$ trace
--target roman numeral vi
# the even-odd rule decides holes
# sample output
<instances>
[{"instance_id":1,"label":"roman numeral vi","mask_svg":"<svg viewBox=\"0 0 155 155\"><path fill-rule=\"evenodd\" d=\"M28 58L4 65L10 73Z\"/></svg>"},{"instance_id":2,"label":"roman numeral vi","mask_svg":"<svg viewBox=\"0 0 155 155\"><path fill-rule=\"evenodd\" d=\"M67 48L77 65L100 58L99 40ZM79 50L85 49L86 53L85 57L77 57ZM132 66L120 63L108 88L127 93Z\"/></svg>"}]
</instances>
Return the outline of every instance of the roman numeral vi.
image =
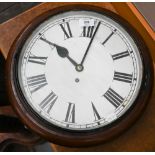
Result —
<instances>
[{"instance_id":1,"label":"roman numeral vi","mask_svg":"<svg viewBox=\"0 0 155 155\"><path fill-rule=\"evenodd\" d=\"M92 101L92 107L95 119L95 121L100 120L98 119L102 119L101 118L98 112L93 103ZM98 121L98 126L100 124Z\"/></svg>"},{"instance_id":2,"label":"roman numeral vi","mask_svg":"<svg viewBox=\"0 0 155 155\"><path fill-rule=\"evenodd\" d=\"M65 121L66 122L75 123L75 104L71 103L69 103L66 116ZM69 126L68 124L67 126Z\"/></svg>"}]
</instances>

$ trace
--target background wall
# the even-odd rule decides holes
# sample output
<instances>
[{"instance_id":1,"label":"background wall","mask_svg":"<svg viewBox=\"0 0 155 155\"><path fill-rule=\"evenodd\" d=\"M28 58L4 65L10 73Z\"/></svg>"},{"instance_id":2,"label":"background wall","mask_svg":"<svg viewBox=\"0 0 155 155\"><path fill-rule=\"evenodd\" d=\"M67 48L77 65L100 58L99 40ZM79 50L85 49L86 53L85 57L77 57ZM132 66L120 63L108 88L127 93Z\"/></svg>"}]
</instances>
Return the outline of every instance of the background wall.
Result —
<instances>
[{"instance_id":1,"label":"background wall","mask_svg":"<svg viewBox=\"0 0 155 155\"><path fill-rule=\"evenodd\" d=\"M133 4L135 4L135 5L145 18L151 26L155 32L155 2L137 2Z\"/></svg>"}]
</instances>

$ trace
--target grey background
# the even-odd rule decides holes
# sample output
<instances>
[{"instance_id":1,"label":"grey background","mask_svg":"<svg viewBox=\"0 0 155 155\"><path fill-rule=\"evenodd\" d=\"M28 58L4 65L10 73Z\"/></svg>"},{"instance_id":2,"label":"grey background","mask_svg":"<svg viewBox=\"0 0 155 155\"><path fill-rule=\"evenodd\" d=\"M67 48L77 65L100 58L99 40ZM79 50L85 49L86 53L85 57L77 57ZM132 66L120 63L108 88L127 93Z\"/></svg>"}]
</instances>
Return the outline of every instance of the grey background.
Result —
<instances>
[{"instance_id":1,"label":"grey background","mask_svg":"<svg viewBox=\"0 0 155 155\"><path fill-rule=\"evenodd\" d=\"M0 2L0 23L2 23L6 21L11 18L12 18L17 15L20 14L20 13L25 11L41 3L35 2Z\"/></svg>"},{"instance_id":2,"label":"grey background","mask_svg":"<svg viewBox=\"0 0 155 155\"><path fill-rule=\"evenodd\" d=\"M155 32L155 2L137 2L133 4L135 4L135 5L142 14L144 17L148 22Z\"/></svg>"}]
</instances>

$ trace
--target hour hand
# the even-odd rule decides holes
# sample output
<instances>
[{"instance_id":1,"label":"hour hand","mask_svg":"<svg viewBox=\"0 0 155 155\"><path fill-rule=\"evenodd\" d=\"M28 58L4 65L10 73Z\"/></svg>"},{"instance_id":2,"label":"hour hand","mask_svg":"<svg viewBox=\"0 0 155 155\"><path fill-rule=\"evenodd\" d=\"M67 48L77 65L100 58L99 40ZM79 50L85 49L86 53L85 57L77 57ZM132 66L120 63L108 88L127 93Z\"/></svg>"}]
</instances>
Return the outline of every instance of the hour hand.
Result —
<instances>
[{"instance_id":1,"label":"hour hand","mask_svg":"<svg viewBox=\"0 0 155 155\"><path fill-rule=\"evenodd\" d=\"M58 55L63 58L67 57L65 56L68 55L68 53L69 53L67 49L54 43L53 43L46 39L42 37L40 37L41 40L49 44L50 45L54 46L57 50Z\"/></svg>"},{"instance_id":2,"label":"hour hand","mask_svg":"<svg viewBox=\"0 0 155 155\"><path fill-rule=\"evenodd\" d=\"M51 42L48 40L42 37L40 37L41 40L49 44L50 45L54 46L57 50L58 55L63 58L67 58L76 68L78 64L69 56L69 54L68 50L64 47L63 47Z\"/></svg>"},{"instance_id":3,"label":"hour hand","mask_svg":"<svg viewBox=\"0 0 155 155\"><path fill-rule=\"evenodd\" d=\"M57 50L59 56L63 58L67 58L75 67L78 65L69 55L69 53L67 49L63 47L57 45L55 46Z\"/></svg>"}]
</instances>

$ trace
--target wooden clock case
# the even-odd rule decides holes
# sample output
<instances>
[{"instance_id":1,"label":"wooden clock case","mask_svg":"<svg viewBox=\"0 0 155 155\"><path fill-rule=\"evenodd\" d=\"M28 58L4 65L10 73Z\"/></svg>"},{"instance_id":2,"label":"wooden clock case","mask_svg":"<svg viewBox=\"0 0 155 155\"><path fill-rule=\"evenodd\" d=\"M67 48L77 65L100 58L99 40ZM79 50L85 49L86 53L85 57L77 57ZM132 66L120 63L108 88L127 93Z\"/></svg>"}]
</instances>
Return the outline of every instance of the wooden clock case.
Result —
<instances>
[{"instance_id":1,"label":"wooden clock case","mask_svg":"<svg viewBox=\"0 0 155 155\"><path fill-rule=\"evenodd\" d=\"M12 30L10 34L13 32L14 36L11 35L9 39L9 37L5 32L7 38L8 36L8 41L7 43L2 39L0 39L0 43L2 52L5 58L6 58L11 46L15 40L17 35L21 33L23 28L27 25L30 21L40 14L49 10L53 8L53 9L57 7L61 7L63 6L73 4L71 3L45 3L38 6L33 9L26 12L14 18L13 20L3 24L0 27L0 33L2 30L3 34L5 31L3 28L4 24L6 26L8 26L8 28L12 28L9 26L14 26L16 25L18 27L13 27L13 29L11 30L15 29L16 35ZM114 149L114 151L118 151L122 146L118 148L115 148L114 145L115 143L113 142L117 141L116 145L117 144L120 144L121 146L121 143L124 145L122 142L121 138L122 137L130 131L127 131L127 132L112 140L102 145L103 150L109 148L110 150L110 142L111 144L111 149ZM113 12L118 13L115 9L116 3L84 3L88 5L93 5L108 9ZM54 145L53 146L56 150L63 149L67 150L67 148L61 147ZM130 3L118 3L120 6L125 5L129 6L132 4ZM30 19L28 23L26 19L26 17L30 17L31 15L31 20ZM128 137L125 137L130 139L130 136L134 134L132 132L131 135L125 135ZM152 48L152 44L148 46L148 43L147 45L151 50ZM8 44L9 41L9 48L3 45ZM82 145L82 142L78 142L78 145ZM150 84L152 83L153 79L150 79ZM145 100L147 97L145 98L141 98L141 100ZM69 144L70 142L73 143L74 141L75 140L68 142ZM150 70L149 72L153 73L154 72ZM139 133L142 129L139 128ZM62 142L61 144L65 145L63 141ZM94 149L99 147L95 146ZM20 22L24 22L24 25ZM70 149L72 150L76 150L76 148L74 149ZM145 93L148 95L149 95L149 93ZM80 150L85 150L84 148ZM135 138L135 135L132 137ZM89 148L85 149L87 150L88 149L89 151ZM79 6L81 5L80 3ZM150 63L152 62L147 62ZM126 147L128 148L127 145ZM17 108L16 110L18 110ZM133 126L132 128L134 128ZM130 130L132 130L131 128ZM108 144L109 142L109 146ZM14 23L15 22L17 23ZM145 38L144 39L145 41ZM143 45L142 46L143 48Z\"/></svg>"}]
</instances>

